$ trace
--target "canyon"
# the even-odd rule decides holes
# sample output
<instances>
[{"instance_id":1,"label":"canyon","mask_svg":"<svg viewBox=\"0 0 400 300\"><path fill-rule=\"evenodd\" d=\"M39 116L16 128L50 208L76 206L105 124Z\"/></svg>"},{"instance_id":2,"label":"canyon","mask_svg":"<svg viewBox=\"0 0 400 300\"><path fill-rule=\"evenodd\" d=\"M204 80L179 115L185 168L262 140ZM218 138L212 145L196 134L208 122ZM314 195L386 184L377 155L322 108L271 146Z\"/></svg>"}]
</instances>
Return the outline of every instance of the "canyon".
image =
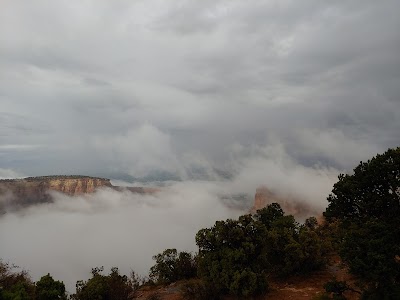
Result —
<instances>
[{"instance_id":1,"label":"canyon","mask_svg":"<svg viewBox=\"0 0 400 300\"><path fill-rule=\"evenodd\" d=\"M19 179L6 179L0 180L0 211L4 211L5 208L13 210L35 204L53 202L51 191L55 191L70 196L76 196L93 193L97 190L103 188L109 188L120 191L128 190L134 193L153 193L158 190L155 188L113 186L110 179L78 175L66 176L62 175L60 176L52 176L30 177Z\"/></svg>"},{"instance_id":2,"label":"canyon","mask_svg":"<svg viewBox=\"0 0 400 300\"><path fill-rule=\"evenodd\" d=\"M258 210L263 208L272 203L278 203L282 208L286 214L292 215L298 220L303 220L311 216L320 216L321 212L304 201L292 196L284 196L280 194L275 193L265 186L260 186L262 187L257 188L254 199L254 203L251 209L250 208L250 213L254 214Z\"/></svg>"},{"instance_id":3,"label":"canyon","mask_svg":"<svg viewBox=\"0 0 400 300\"><path fill-rule=\"evenodd\" d=\"M119 191L127 190L133 193L147 194L151 194L161 190L158 188L116 186L112 184L110 179L95 177L76 175L58 175L54 176L29 177L20 179L6 179L0 180L0 212L7 210L16 210L31 205L42 203L48 203L53 201L53 197L51 191L62 193L69 196L76 196L93 193L97 190L107 188ZM254 214L258 210L272 203L279 203L285 212L285 213L294 215L296 219L303 220L307 217L321 214L308 204L293 197L283 196L272 191L267 186L262 186L256 189L253 205L249 212ZM244 204L239 201L231 201L225 205L235 209L246 210ZM221 196L222 201L227 197Z\"/></svg>"}]
</instances>

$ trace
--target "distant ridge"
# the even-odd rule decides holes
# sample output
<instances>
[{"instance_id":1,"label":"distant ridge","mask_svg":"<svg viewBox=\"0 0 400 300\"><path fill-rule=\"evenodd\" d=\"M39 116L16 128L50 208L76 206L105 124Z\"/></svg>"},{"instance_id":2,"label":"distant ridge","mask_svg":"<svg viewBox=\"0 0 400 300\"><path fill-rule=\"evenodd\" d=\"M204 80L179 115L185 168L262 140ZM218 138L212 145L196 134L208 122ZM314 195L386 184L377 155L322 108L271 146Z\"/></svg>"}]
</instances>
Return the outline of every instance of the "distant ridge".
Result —
<instances>
[{"instance_id":1,"label":"distant ridge","mask_svg":"<svg viewBox=\"0 0 400 300\"><path fill-rule=\"evenodd\" d=\"M92 179L107 180L111 180L106 178L100 177L91 176L83 175L46 175L44 176L33 176L21 178L0 179L0 183L2 181L39 181L51 179L78 179L85 178Z\"/></svg>"},{"instance_id":2,"label":"distant ridge","mask_svg":"<svg viewBox=\"0 0 400 300\"><path fill-rule=\"evenodd\" d=\"M110 179L104 178L80 175L52 175L46 176L30 177L14 179L4 179L0 180L0 211L4 211L9 209L14 210L24 207L37 204L53 202L54 200L50 192L55 191L71 196L76 196L93 193L97 190L103 188L107 188L119 191L127 190L134 193L147 194L153 194L160 189L143 187L133 187L113 186Z\"/></svg>"}]
</instances>

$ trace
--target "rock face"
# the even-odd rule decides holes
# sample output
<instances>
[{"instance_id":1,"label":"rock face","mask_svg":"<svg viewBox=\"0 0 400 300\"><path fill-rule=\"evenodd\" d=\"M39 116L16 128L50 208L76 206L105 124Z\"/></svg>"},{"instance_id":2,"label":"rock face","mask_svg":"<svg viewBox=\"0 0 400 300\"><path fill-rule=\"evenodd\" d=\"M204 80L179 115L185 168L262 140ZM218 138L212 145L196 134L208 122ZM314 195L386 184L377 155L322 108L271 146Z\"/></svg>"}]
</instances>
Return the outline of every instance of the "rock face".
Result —
<instances>
[{"instance_id":1,"label":"rock face","mask_svg":"<svg viewBox=\"0 0 400 300\"><path fill-rule=\"evenodd\" d=\"M49 191L56 191L71 196L81 195L87 193L92 193L97 189L103 187L112 187L111 183L109 179L81 176L45 176L41 177L30 177L22 179L16 179L0 180L0 196L4 205L7 201L19 206L23 206L36 203L50 202L52 200Z\"/></svg>"},{"instance_id":2,"label":"rock face","mask_svg":"<svg viewBox=\"0 0 400 300\"><path fill-rule=\"evenodd\" d=\"M254 201L254 204L250 211L251 213L255 213L259 209L263 208L272 203L277 203L281 206L285 213L293 215L296 219L301 220L311 216L316 216L322 213L315 208L314 208L309 204L293 197L284 197L273 192L265 186L257 188Z\"/></svg>"},{"instance_id":3,"label":"rock face","mask_svg":"<svg viewBox=\"0 0 400 300\"><path fill-rule=\"evenodd\" d=\"M13 208L17 208L34 204L50 202L53 200L51 194L48 192L55 191L71 196L75 196L92 193L101 188L111 188L119 191L126 190L136 193L153 193L157 191L156 189L137 187L123 187L113 186L109 179L84 176L44 176L42 177L30 177L22 179L12 179L0 180L0 212L6 206Z\"/></svg>"},{"instance_id":4,"label":"rock face","mask_svg":"<svg viewBox=\"0 0 400 300\"><path fill-rule=\"evenodd\" d=\"M256 189L256 192L254 200L254 204L251 210L252 213L255 213L257 210L267 206L269 204L276 202L281 202L279 198L278 200L275 195L266 187L263 186Z\"/></svg>"},{"instance_id":5,"label":"rock face","mask_svg":"<svg viewBox=\"0 0 400 300\"><path fill-rule=\"evenodd\" d=\"M74 196L89 193L93 193L97 188L106 187L112 187L111 183L109 179L88 177L72 177L70 178L52 178L48 181L44 180L41 184L43 185L44 189L57 191L66 194L70 196Z\"/></svg>"}]
</instances>

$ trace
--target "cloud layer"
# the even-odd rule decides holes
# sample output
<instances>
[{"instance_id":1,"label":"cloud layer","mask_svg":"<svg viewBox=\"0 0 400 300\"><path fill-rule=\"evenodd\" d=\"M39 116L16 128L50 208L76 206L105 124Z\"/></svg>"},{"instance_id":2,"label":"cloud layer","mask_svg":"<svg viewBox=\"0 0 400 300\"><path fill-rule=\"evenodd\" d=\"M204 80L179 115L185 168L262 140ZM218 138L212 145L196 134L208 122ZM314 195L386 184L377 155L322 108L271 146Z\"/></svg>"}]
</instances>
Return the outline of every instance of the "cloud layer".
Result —
<instances>
[{"instance_id":1,"label":"cloud layer","mask_svg":"<svg viewBox=\"0 0 400 300\"><path fill-rule=\"evenodd\" d=\"M239 1L115 1L88 1L81 3L42 1L31 3L20 1L2 1L0 13L0 143L1 168L10 168L28 175L84 173L109 173L121 170L136 177L157 168L181 174L185 174L184 157L197 157L208 165L226 167L232 146L238 144L245 146L270 146L277 142L284 145L291 156L303 164L320 164L348 169L361 160L398 144L400 123L396 113L399 109L400 51L399 19L396 13L399 7L398 1L362 1L322 3L318 1L259 1L251 3Z\"/></svg>"},{"instance_id":2,"label":"cloud layer","mask_svg":"<svg viewBox=\"0 0 400 300\"><path fill-rule=\"evenodd\" d=\"M171 0L121 1L90 0L82 2L41 0L32 2L7 0L0 3L0 178L57 174L78 174L122 178L164 178L177 180L159 197L143 197L104 191L92 197L74 199L58 196L55 204L31 208L23 214L8 214L0 218L0 252L8 259L32 270L36 276L49 271L71 283L71 278L84 279L90 268L101 264L144 271L151 262L151 255L168 247L194 249L193 234L200 228L233 214L217 200L221 194L245 193L252 196L257 186L265 184L279 194L293 196L309 203L321 210L326 206L326 198L339 172L349 172L359 162L400 143L400 33L399 2L395 0L381 2L370 0L340 1L307 1Z\"/></svg>"},{"instance_id":3,"label":"cloud layer","mask_svg":"<svg viewBox=\"0 0 400 300\"><path fill-rule=\"evenodd\" d=\"M238 216L240 212L229 209L220 202L217 195L217 187L211 184L185 183L166 188L160 194L145 196L128 192L119 192L107 189L84 197L70 197L60 194L54 194L56 201L51 204L33 206L17 213L8 213L0 218L1 255L4 260L16 263L29 270L35 281L49 272L55 277L65 282L70 292L74 291L76 281L89 278L91 267L104 266L108 269L114 266L118 267L127 275L131 269L142 275L147 275L149 268L153 265L152 256L168 248L176 248L187 251L196 251L194 238L197 231L202 228L212 226L215 220Z\"/></svg>"}]
</instances>

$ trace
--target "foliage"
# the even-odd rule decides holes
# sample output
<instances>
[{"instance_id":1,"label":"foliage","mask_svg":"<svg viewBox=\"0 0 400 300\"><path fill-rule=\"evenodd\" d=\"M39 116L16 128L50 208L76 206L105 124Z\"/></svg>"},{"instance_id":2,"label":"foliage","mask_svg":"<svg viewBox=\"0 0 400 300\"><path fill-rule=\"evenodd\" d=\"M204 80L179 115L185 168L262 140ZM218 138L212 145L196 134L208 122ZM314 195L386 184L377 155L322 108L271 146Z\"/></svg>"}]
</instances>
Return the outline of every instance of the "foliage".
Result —
<instances>
[{"instance_id":1,"label":"foliage","mask_svg":"<svg viewBox=\"0 0 400 300\"><path fill-rule=\"evenodd\" d=\"M229 294L241 297L247 297L265 292L269 288L266 279L269 275L287 276L294 273L307 272L321 267L325 262L325 257L328 249L324 243L315 218L308 219L304 225L300 226L291 215L285 216L279 204L274 203L258 211L254 216L248 215L241 216L238 220L217 221L212 228L200 230L196 236L196 242L199 247L199 276L212 286L221 294Z\"/></svg>"},{"instance_id":2,"label":"foliage","mask_svg":"<svg viewBox=\"0 0 400 300\"><path fill-rule=\"evenodd\" d=\"M400 299L400 264L398 259L400 254L400 148L387 150L384 154L378 155L365 163L361 162L354 170L354 175L340 175L339 180L334 186L332 192L328 197L329 205L324 215L330 221L339 221L341 231L340 254L344 262L348 264L351 272L359 278L365 290L364 299Z\"/></svg>"},{"instance_id":3,"label":"foliage","mask_svg":"<svg viewBox=\"0 0 400 300\"><path fill-rule=\"evenodd\" d=\"M37 282L36 283L36 299L39 300L48 300L63 299L67 299L65 290L65 286L63 282L57 281L54 280L50 275L51 274L48 274L44 276Z\"/></svg>"},{"instance_id":4,"label":"foliage","mask_svg":"<svg viewBox=\"0 0 400 300\"><path fill-rule=\"evenodd\" d=\"M266 229L264 225L260 222L255 221L250 215L245 215L236 220L217 221L212 229L203 229L198 232L196 236L196 242L199 247L199 275L205 279L206 283L212 285L219 293L226 294L231 294L239 296L249 296L255 294L261 293L267 290L267 285L264 270L266 263L265 249L266 245L265 241Z\"/></svg>"},{"instance_id":5,"label":"foliage","mask_svg":"<svg viewBox=\"0 0 400 300\"><path fill-rule=\"evenodd\" d=\"M195 257L190 253L182 251L178 253L176 249L166 249L161 253L152 257L156 262L156 264L150 268L150 279L159 284L167 284L178 280L191 278L195 276L197 271L196 266Z\"/></svg>"},{"instance_id":6,"label":"foliage","mask_svg":"<svg viewBox=\"0 0 400 300\"><path fill-rule=\"evenodd\" d=\"M125 300L129 299L129 295L134 291L134 285L130 279L125 275L120 275L117 267L112 267L109 275L102 275L103 267L99 268L92 268L92 277L87 281L78 281L76 285L76 293L70 297L75 300L91 300L95 299L104 300Z\"/></svg>"},{"instance_id":7,"label":"foliage","mask_svg":"<svg viewBox=\"0 0 400 300\"><path fill-rule=\"evenodd\" d=\"M35 287L26 271L14 271L17 267L4 262L0 260L0 300L25 300L34 299L35 295Z\"/></svg>"},{"instance_id":8,"label":"foliage","mask_svg":"<svg viewBox=\"0 0 400 300\"><path fill-rule=\"evenodd\" d=\"M129 283L133 290L134 291L138 290L141 286L145 284L146 280L144 277L140 276L137 274L132 270L131 271L129 281Z\"/></svg>"},{"instance_id":9,"label":"foliage","mask_svg":"<svg viewBox=\"0 0 400 300\"><path fill-rule=\"evenodd\" d=\"M273 203L261 209L257 210L257 212L254 217L255 217L255 219L259 221L266 226L267 229L271 229L273 226L274 222L278 221L279 220L284 216L284 212L280 205L277 203Z\"/></svg>"}]
</instances>

